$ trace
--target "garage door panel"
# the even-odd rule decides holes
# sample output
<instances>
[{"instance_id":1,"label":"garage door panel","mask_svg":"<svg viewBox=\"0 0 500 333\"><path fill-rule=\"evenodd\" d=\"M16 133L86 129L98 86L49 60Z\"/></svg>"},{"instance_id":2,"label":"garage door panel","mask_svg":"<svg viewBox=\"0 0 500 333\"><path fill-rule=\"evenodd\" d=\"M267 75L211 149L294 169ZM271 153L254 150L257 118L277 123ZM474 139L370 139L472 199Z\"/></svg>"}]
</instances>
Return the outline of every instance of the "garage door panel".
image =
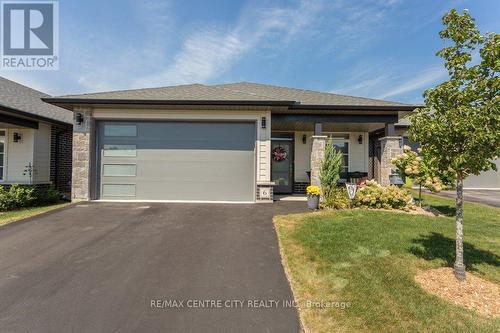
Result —
<instances>
[{"instance_id":1,"label":"garage door panel","mask_svg":"<svg viewBox=\"0 0 500 333\"><path fill-rule=\"evenodd\" d=\"M104 128L106 124L116 125L117 123L104 122L99 124L100 170L100 183L101 198L118 199L157 200L245 201L253 201L255 196L255 123L181 123L167 122L160 123L144 122L134 123L137 127L137 135L128 137L104 136ZM132 132L128 129L113 128L116 134L126 131ZM125 186L115 186L123 183Z\"/></svg>"}]
</instances>

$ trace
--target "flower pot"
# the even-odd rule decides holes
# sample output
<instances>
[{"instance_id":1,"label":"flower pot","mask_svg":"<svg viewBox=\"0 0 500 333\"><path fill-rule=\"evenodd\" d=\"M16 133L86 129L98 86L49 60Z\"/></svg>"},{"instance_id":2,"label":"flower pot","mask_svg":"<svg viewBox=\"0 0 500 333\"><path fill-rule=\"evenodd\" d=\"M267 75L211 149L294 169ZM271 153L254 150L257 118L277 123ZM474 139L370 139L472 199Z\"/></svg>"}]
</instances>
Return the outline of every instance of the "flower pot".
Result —
<instances>
[{"instance_id":1,"label":"flower pot","mask_svg":"<svg viewBox=\"0 0 500 333\"><path fill-rule=\"evenodd\" d=\"M316 195L308 195L307 198L307 204L309 209L314 210L318 209L319 205L320 196Z\"/></svg>"}]
</instances>

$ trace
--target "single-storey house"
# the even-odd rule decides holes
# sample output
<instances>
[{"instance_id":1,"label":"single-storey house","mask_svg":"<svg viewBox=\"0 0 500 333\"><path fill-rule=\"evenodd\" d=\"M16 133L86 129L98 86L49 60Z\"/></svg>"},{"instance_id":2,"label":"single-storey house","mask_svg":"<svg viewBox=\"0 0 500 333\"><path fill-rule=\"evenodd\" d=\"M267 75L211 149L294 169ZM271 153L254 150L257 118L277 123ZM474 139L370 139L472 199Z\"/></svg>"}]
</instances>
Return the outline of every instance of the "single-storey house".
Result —
<instances>
[{"instance_id":1,"label":"single-storey house","mask_svg":"<svg viewBox=\"0 0 500 333\"><path fill-rule=\"evenodd\" d=\"M74 112L72 200L107 200L233 202L271 202L275 194L304 193L307 184L319 184L319 168L327 140L331 140L344 155L342 177L343 181L354 181L364 176L377 179L381 184L388 184L393 168L390 160L402 152L403 141L397 125L403 115L414 110L416 105L245 82L231 84L213 85L194 84L166 87L51 97L43 100Z\"/></svg>"},{"instance_id":2,"label":"single-storey house","mask_svg":"<svg viewBox=\"0 0 500 333\"><path fill-rule=\"evenodd\" d=\"M72 139L72 113L65 109L43 102L41 98L50 96L43 93L4 78L0 76L0 185L7 188L14 184L20 184L42 186L54 185L61 192L69 194L71 189L71 177L72 167L71 163Z\"/></svg>"},{"instance_id":3,"label":"single-storey house","mask_svg":"<svg viewBox=\"0 0 500 333\"><path fill-rule=\"evenodd\" d=\"M387 185L393 168L390 159L402 151L401 137L396 135L395 126L401 114L414 110L415 105L252 83L243 82L234 84L212 85L198 84L42 98L46 102L74 111L72 199L77 200L105 200L261 202L272 201L274 193L303 193L307 184L319 182L319 164L322 158L326 141L330 138L344 154L342 178L346 181L364 176L377 179Z\"/></svg>"}]
</instances>

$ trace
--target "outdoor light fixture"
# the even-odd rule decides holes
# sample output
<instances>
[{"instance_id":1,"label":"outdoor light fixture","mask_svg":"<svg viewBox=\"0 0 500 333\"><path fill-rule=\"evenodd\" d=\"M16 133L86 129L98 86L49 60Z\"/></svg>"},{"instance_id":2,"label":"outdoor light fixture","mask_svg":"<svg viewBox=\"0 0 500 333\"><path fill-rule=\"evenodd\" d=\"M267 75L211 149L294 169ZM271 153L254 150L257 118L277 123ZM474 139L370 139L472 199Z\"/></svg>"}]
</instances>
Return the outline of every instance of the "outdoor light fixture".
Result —
<instances>
[{"instance_id":1,"label":"outdoor light fixture","mask_svg":"<svg viewBox=\"0 0 500 333\"><path fill-rule=\"evenodd\" d=\"M264 129L266 128L266 117L262 117L261 120L261 128Z\"/></svg>"},{"instance_id":2,"label":"outdoor light fixture","mask_svg":"<svg viewBox=\"0 0 500 333\"><path fill-rule=\"evenodd\" d=\"M83 114L81 113L76 113L75 117L75 121L77 125L81 125L83 123L84 119Z\"/></svg>"},{"instance_id":3,"label":"outdoor light fixture","mask_svg":"<svg viewBox=\"0 0 500 333\"><path fill-rule=\"evenodd\" d=\"M21 137L20 133L16 132L14 132L13 135L13 142L18 142L20 141L22 137Z\"/></svg>"},{"instance_id":4,"label":"outdoor light fixture","mask_svg":"<svg viewBox=\"0 0 500 333\"><path fill-rule=\"evenodd\" d=\"M363 139L362 135L359 135L358 139L358 143L361 144L363 143Z\"/></svg>"},{"instance_id":5,"label":"outdoor light fixture","mask_svg":"<svg viewBox=\"0 0 500 333\"><path fill-rule=\"evenodd\" d=\"M306 144L307 140L307 137L305 133L302 137L302 140L303 144Z\"/></svg>"}]
</instances>

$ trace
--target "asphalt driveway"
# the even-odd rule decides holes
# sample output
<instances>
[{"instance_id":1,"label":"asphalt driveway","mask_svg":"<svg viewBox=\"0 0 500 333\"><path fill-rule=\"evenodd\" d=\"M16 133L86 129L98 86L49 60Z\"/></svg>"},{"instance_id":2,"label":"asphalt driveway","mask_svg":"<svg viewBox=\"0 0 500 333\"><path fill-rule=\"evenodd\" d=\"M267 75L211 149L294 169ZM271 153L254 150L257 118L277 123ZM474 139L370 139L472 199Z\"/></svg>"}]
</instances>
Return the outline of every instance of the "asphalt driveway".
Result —
<instances>
[{"instance_id":1,"label":"asphalt driveway","mask_svg":"<svg viewBox=\"0 0 500 333\"><path fill-rule=\"evenodd\" d=\"M0 228L0 331L5 332L276 332L296 332L300 329L296 309L282 305L293 298L281 265L277 241L271 220L274 214L289 213L303 210L304 203L281 202L273 204L251 205L151 204L126 204L94 203L81 205Z\"/></svg>"}]
</instances>

